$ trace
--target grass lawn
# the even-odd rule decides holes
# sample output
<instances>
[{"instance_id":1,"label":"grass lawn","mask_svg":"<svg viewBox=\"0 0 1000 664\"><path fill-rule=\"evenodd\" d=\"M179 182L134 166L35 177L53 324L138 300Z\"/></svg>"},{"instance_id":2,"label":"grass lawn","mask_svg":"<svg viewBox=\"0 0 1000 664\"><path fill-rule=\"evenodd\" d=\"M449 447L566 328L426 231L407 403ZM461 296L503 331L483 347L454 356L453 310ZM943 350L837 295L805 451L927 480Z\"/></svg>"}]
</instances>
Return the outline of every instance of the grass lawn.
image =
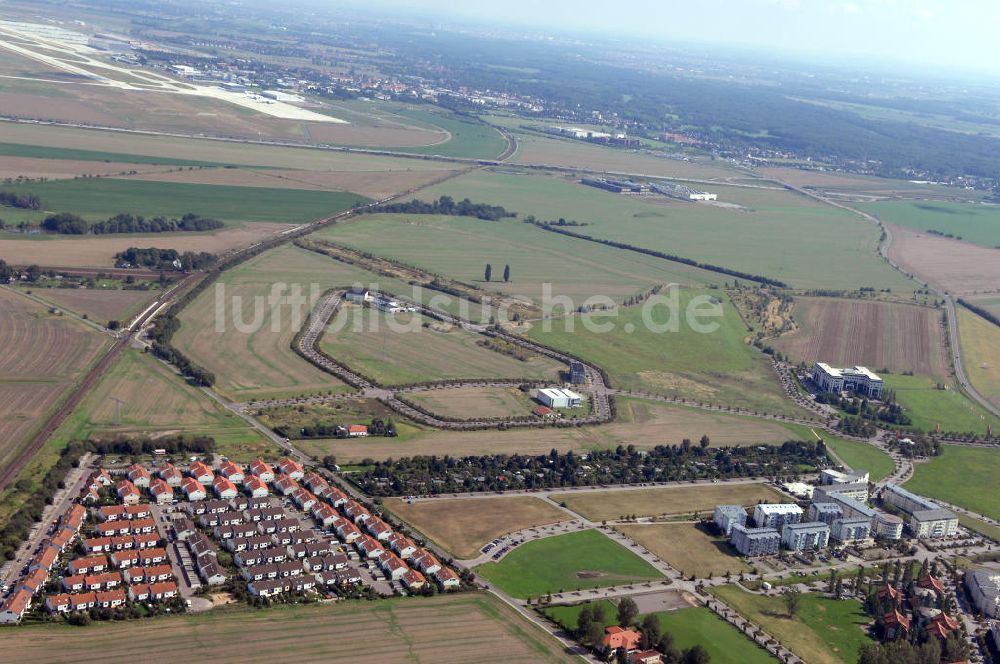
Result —
<instances>
[{"instance_id":1,"label":"grass lawn","mask_svg":"<svg viewBox=\"0 0 1000 664\"><path fill-rule=\"evenodd\" d=\"M971 383L983 396L995 404L1000 405L1000 328L961 306L956 306L961 347L964 367Z\"/></svg>"},{"instance_id":2,"label":"grass lawn","mask_svg":"<svg viewBox=\"0 0 1000 664\"><path fill-rule=\"evenodd\" d=\"M268 427L285 427L288 431L288 438L305 440L301 434L301 429L308 426L328 425L368 424L373 418L392 419L397 431L397 436L388 440L404 443L424 429L408 420L404 419L378 401L365 399L326 403L320 403L273 407L262 411L258 417Z\"/></svg>"},{"instance_id":3,"label":"grass lawn","mask_svg":"<svg viewBox=\"0 0 1000 664\"><path fill-rule=\"evenodd\" d=\"M695 607L655 613L664 631L672 635L675 648L682 650L698 644L707 650L713 664L769 664L775 661L766 651L758 647L743 634L706 608ZM551 606L541 610L545 615L569 631L575 629L582 608L587 605L604 609L604 627L617 624L617 606L609 600L590 602L567 606Z\"/></svg>"},{"instance_id":4,"label":"grass lawn","mask_svg":"<svg viewBox=\"0 0 1000 664\"><path fill-rule=\"evenodd\" d=\"M516 388L502 387L487 388L462 387L422 392L413 392L406 395L407 399L419 404L434 413L442 416L460 418L522 416L528 415L535 404L530 400L530 396Z\"/></svg>"},{"instance_id":5,"label":"grass lawn","mask_svg":"<svg viewBox=\"0 0 1000 664\"><path fill-rule=\"evenodd\" d=\"M1000 206L936 201L912 201L898 200L856 204L857 207L866 211L885 221L919 231L934 231L950 234L959 237L963 240L991 248L1000 245Z\"/></svg>"},{"instance_id":6,"label":"grass lawn","mask_svg":"<svg viewBox=\"0 0 1000 664\"><path fill-rule=\"evenodd\" d=\"M571 519L570 515L540 498L519 496L466 499L422 501L411 503L396 498L386 499L383 504L401 519L457 557L463 559L471 559L480 555L480 548L493 539L509 533L535 526L550 524Z\"/></svg>"},{"instance_id":7,"label":"grass lawn","mask_svg":"<svg viewBox=\"0 0 1000 664\"><path fill-rule=\"evenodd\" d=\"M467 121L453 114L445 112L436 112L407 108L396 111L401 116L443 129L451 135L450 139L440 144L425 146L392 148L396 151L442 156L486 159L497 158L506 148L506 141L497 130L484 123Z\"/></svg>"},{"instance_id":8,"label":"grass lawn","mask_svg":"<svg viewBox=\"0 0 1000 664\"><path fill-rule=\"evenodd\" d=\"M60 621L49 625L25 625L4 635L6 652L16 652L19 663L92 663L130 659L165 662L190 659L193 647L205 652L225 652L228 661L266 662L283 659L290 661L421 662L487 662L503 652L503 661L523 664L572 662L555 640L492 595L484 593L467 593L431 598L386 599L375 602L344 601L325 605L280 605L257 611L245 606L227 606L204 613L125 622L105 622L83 629L71 627ZM357 634L378 635L358 641Z\"/></svg>"},{"instance_id":9,"label":"grass lawn","mask_svg":"<svg viewBox=\"0 0 1000 664\"><path fill-rule=\"evenodd\" d=\"M957 505L995 519L1000 519L1000 492L996 491L998 471L1000 467L1000 450L987 448L977 448L952 445L943 445L942 455L924 463L916 464L913 478L904 484L908 490Z\"/></svg>"},{"instance_id":10,"label":"grass lawn","mask_svg":"<svg viewBox=\"0 0 1000 664\"><path fill-rule=\"evenodd\" d=\"M937 382L922 376L908 376L891 374L883 376L887 387L895 391L897 402L902 405L913 421L913 427L924 431L933 432L939 427L941 431L950 432L986 434L989 426L994 431L1000 431L1000 418L995 417L950 384L943 391L936 388Z\"/></svg>"},{"instance_id":11,"label":"grass lawn","mask_svg":"<svg viewBox=\"0 0 1000 664\"><path fill-rule=\"evenodd\" d=\"M536 355L524 361L479 345L488 338L414 313L386 314L375 309L345 303L337 313L321 340L321 348L332 357L383 384L395 385L456 378L482 378L545 379L558 381L563 365L545 357Z\"/></svg>"},{"instance_id":12,"label":"grass lawn","mask_svg":"<svg viewBox=\"0 0 1000 664\"><path fill-rule=\"evenodd\" d=\"M350 222L328 227L316 234L347 246L412 265L490 290L495 290L508 295L522 295L541 305L546 283L552 294L570 296L578 306L594 295L605 295L619 302L657 284L676 283L694 285L721 283L723 275L586 241L552 234L525 223L519 218L492 222L472 218L428 215L381 214L361 216ZM486 263L493 264L495 279L488 284L482 281ZM500 280L504 265L511 266L510 282Z\"/></svg>"},{"instance_id":13,"label":"grass lawn","mask_svg":"<svg viewBox=\"0 0 1000 664\"><path fill-rule=\"evenodd\" d=\"M673 523L667 524L615 526L618 530L659 557L687 577L694 575L701 579L710 576L724 575L728 571L734 575L751 570L749 566L731 552L725 537L715 537L698 525L691 523Z\"/></svg>"},{"instance_id":14,"label":"grass lawn","mask_svg":"<svg viewBox=\"0 0 1000 664\"><path fill-rule=\"evenodd\" d=\"M828 206L783 189L745 189L714 185L697 185L718 194L720 201L736 207L675 201L631 198L585 186L568 178L491 172L474 172L422 191L421 198L428 201L443 194L497 205L545 220L572 219L591 224L587 227L571 229L593 237L619 241L713 264L778 279L795 287L853 289L863 286L889 287L894 291L912 291L915 285L876 257L878 232L874 225L848 212ZM828 260L814 261L812 250L821 245Z\"/></svg>"},{"instance_id":15,"label":"grass lawn","mask_svg":"<svg viewBox=\"0 0 1000 664\"><path fill-rule=\"evenodd\" d=\"M710 591L738 612L759 625L798 656L811 664L856 664L861 647L872 642L864 628L872 621L864 612L860 603L853 600L833 600L806 593L802 595L799 613L795 618L788 618L783 599L752 594L732 585L714 587Z\"/></svg>"},{"instance_id":16,"label":"grass lawn","mask_svg":"<svg viewBox=\"0 0 1000 664\"><path fill-rule=\"evenodd\" d=\"M642 390L773 413L804 414L784 396L768 358L743 341L748 331L725 292L714 290L667 289L660 294L668 299L676 295L676 317L667 305L650 308L630 307L615 312L575 315L565 319L536 323L527 334L532 338L594 362L609 373L612 384L619 388ZM722 315L692 318L692 311L714 311ZM696 326L706 324L712 326L704 331ZM673 319L678 324L672 329L669 325Z\"/></svg>"},{"instance_id":17,"label":"grass lawn","mask_svg":"<svg viewBox=\"0 0 1000 664\"><path fill-rule=\"evenodd\" d=\"M303 223L329 216L349 208L357 202L369 202L365 197L348 192L331 192L291 189L212 185L100 178L54 181L1 186L2 191L38 194L46 211L75 213L89 220L102 220L121 212L153 217L157 216L178 217L191 213L227 221L257 221Z\"/></svg>"},{"instance_id":18,"label":"grass lawn","mask_svg":"<svg viewBox=\"0 0 1000 664\"><path fill-rule=\"evenodd\" d=\"M537 597L544 594L662 579L662 575L651 565L599 532L589 530L528 542L520 546L497 563L487 563L476 568L478 574L504 591L518 598Z\"/></svg>"},{"instance_id":19,"label":"grass lawn","mask_svg":"<svg viewBox=\"0 0 1000 664\"><path fill-rule=\"evenodd\" d=\"M892 474L895 468L892 458L874 445L835 437L823 432L822 437L826 445L849 467L856 470L868 470L872 481L878 481Z\"/></svg>"},{"instance_id":20,"label":"grass lawn","mask_svg":"<svg viewBox=\"0 0 1000 664\"><path fill-rule=\"evenodd\" d=\"M564 503L570 509L593 521L617 519L624 515L649 516L701 513L711 512L718 504L739 504L751 506L760 502L780 502L785 499L779 492L762 482L746 482L732 483L720 482L719 484L683 485L659 488L600 491L581 491L552 495L553 500Z\"/></svg>"}]
</instances>

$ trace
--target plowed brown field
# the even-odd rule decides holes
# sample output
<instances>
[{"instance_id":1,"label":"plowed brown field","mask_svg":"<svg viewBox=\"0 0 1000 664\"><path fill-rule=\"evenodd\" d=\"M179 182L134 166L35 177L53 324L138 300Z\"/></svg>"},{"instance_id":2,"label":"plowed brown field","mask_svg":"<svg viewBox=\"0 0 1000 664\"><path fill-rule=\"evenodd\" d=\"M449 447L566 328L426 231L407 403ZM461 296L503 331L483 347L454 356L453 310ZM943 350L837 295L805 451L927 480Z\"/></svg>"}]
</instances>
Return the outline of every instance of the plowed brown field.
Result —
<instances>
[{"instance_id":1,"label":"plowed brown field","mask_svg":"<svg viewBox=\"0 0 1000 664\"><path fill-rule=\"evenodd\" d=\"M981 292L995 292L1000 280L1000 257L997 250L960 241L937 237L891 225L893 239L888 255L905 271L913 274L919 279L939 289L960 296Z\"/></svg>"}]
</instances>

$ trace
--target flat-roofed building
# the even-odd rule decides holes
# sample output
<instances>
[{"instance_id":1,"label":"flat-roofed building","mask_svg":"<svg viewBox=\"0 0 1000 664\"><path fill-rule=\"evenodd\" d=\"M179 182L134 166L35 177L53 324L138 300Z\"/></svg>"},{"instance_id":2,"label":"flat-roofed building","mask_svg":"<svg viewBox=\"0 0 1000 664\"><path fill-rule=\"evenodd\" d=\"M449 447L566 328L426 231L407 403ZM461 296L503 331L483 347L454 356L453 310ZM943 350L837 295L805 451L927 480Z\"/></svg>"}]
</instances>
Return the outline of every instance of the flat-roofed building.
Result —
<instances>
[{"instance_id":1,"label":"flat-roofed building","mask_svg":"<svg viewBox=\"0 0 1000 664\"><path fill-rule=\"evenodd\" d=\"M734 524L731 529L730 542L742 556L755 557L777 554L780 548L781 536L778 530L773 528L747 528L746 526Z\"/></svg>"},{"instance_id":2,"label":"flat-roofed building","mask_svg":"<svg viewBox=\"0 0 1000 664\"><path fill-rule=\"evenodd\" d=\"M740 505L718 505L714 511L714 522L719 529L725 536L729 536L734 525L745 525L747 518L746 509Z\"/></svg>"},{"instance_id":3,"label":"flat-roofed building","mask_svg":"<svg viewBox=\"0 0 1000 664\"><path fill-rule=\"evenodd\" d=\"M939 509L940 505L931 500L907 490L900 486L893 484L886 484L881 494L882 500L887 503L909 514L919 510L932 510Z\"/></svg>"},{"instance_id":4,"label":"flat-roofed building","mask_svg":"<svg viewBox=\"0 0 1000 664\"><path fill-rule=\"evenodd\" d=\"M582 396L568 389L556 388L540 388L537 393L537 398L540 403L550 408L573 408L581 406L582 402Z\"/></svg>"},{"instance_id":5,"label":"flat-roofed building","mask_svg":"<svg viewBox=\"0 0 1000 664\"><path fill-rule=\"evenodd\" d=\"M857 366L850 368L835 368L821 362L814 363L812 379L819 389L826 392L839 393L845 391L851 391L876 399L881 397L884 385L883 380L876 374L870 371L867 367Z\"/></svg>"},{"instance_id":6,"label":"flat-roofed building","mask_svg":"<svg viewBox=\"0 0 1000 664\"><path fill-rule=\"evenodd\" d=\"M833 521L831 525L831 537L837 541L846 544L862 542L869 540L871 536L872 521L868 518L864 517L856 517L854 518L839 518Z\"/></svg>"},{"instance_id":7,"label":"flat-roofed building","mask_svg":"<svg viewBox=\"0 0 1000 664\"><path fill-rule=\"evenodd\" d=\"M880 538L888 540L896 540L901 539L903 531L903 520L899 517L895 515L886 513L879 513L876 518L874 524L874 536Z\"/></svg>"},{"instance_id":8,"label":"flat-roofed building","mask_svg":"<svg viewBox=\"0 0 1000 664\"><path fill-rule=\"evenodd\" d=\"M803 511L801 507L793 503L777 504L762 504L757 504L754 510L754 523L757 528L774 528L780 530L784 525L789 524L797 523L801 521L803 515Z\"/></svg>"},{"instance_id":9,"label":"flat-roofed building","mask_svg":"<svg viewBox=\"0 0 1000 664\"><path fill-rule=\"evenodd\" d=\"M956 535L958 531L958 518L956 514L947 509L937 508L938 509L917 510L912 513L909 523L909 527L918 538L930 538L951 537Z\"/></svg>"},{"instance_id":10,"label":"flat-roofed building","mask_svg":"<svg viewBox=\"0 0 1000 664\"><path fill-rule=\"evenodd\" d=\"M782 542L786 548L795 551L815 550L824 548L828 545L831 529L827 524L820 522L801 522L786 524L782 530Z\"/></svg>"},{"instance_id":11,"label":"flat-roofed building","mask_svg":"<svg viewBox=\"0 0 1000 664\"><path fill-rule=\"evenodd\" d=\"M869 498L869 486L866 480L857 482L841 483L827 485L815 486L813 493L813 501L818 502L829 502L829 497L835 494L841 494L862 502Z\"/></svg>"},{"instance_id":12,"label":"flat-roofed building","mask_svg":"<svg viewBox=\"0 0 1000 664\"><path fill-rule=\"evenodd\" d=\"M809 506L808 515L808 519L813 522L822 522L830 525L836 520L842 517L843 511L841 507L837 503L829 502L814 502Z\"/></svg>"},{"instance_id":13,"label":"flat-roofed building","mask_svg":"<svg viewBox=\"0 0 1000 664\"><path fill-rule=\"evenodd\" d=\"M993 569L981 568L965 573L965 585L974 604L981 613L992 618L1000 618L1000 572Z\"/></svg>"},{"instance_id":14,"label":"flat-roofed building","mask_svg":"<svg viewBox=\"0 0 1000 664\"><path fill-rule=\"evenodd\" d=\"M861 471L843 472L832 469L825 469L821 471L820 478L822 485L828 485L861 482L868 482L870 478L868 471Z\"/></svg>"}]
</instances>

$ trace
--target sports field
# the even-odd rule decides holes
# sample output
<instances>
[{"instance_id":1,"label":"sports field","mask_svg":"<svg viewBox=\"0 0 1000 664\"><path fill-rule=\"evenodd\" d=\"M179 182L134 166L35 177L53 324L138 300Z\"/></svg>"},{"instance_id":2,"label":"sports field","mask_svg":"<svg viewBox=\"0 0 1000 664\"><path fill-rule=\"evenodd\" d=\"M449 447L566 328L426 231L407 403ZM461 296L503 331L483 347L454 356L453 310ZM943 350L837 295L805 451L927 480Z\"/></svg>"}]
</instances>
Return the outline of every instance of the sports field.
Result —
<instances>
[{"instance_id":1,"label":"sports field","mask_svg":"<svg viewBox=\"0 0 1000 664\"><path fill-rule=\"evenodd\" d=\"M200 390L190 385L170 367L139 350L128 349L86 397L54 436L61 440L83 440L95 436L175 434L208 435L216 439L220 452L248 462L261 450L273 448L272 444L242 419L224 408ZM121 400L120 407L115 400Z\"/></svg>"},{"instance_id":2,"label":"sports field","mask_svg":"<svg viewBox=\"0 0 1000 664\"><path fill-rule=\"evenodd\" d=\"M648 563L601 533L593 530L587 530L527 542L519 546L497 563L486 563L476 568L477 574L507 593L517 598L538 597L545 594L663 579L662 575Z\"/></svg>"},{"instance_id":3,"label":"sports field","mask_svg":"<svg viewBox=\"0 0 1000 664\"><path fill-rule=\"evenodd\" d=\"M860 603L853 600L834 600L807 593L802 595L798 617L788 618L783 598L751 594L735 586L727 585L713 588L709 591L739 613L759 625L794 653L811 664L856 664L861 647L874 642L865 631L871 620L864 612Z\"/></svg>"},{"instance_id":4,"label":"sports field","mask_svg":"<svg viewBox=\"0 0 1000 664\"><path fill-rule=\"evenodd\" d=\"M877 227L857 216L780 188L756 189L715 186L705 187L718 194L722 205L623 196L582 185L569 178L477 171L423 191L420 198L429 201L443 194L494 204L545 220L574 219L591 225L568 229L591 236L631 244L779 280L800 288L852 289L864 286L891 288L894 292L911 291L915 285L876 257ZM814 251L822 245L824 260L816 261Z\"/></svg>"},{"instance_id":5,"label":"sports field","mask_svg":"<svg viewBox=\"0 0 1000 664\"><path fill-rule=\"evenodd\" d=\"M693 575L699 578L722 575L729 571L734 576L751 569L742 559L731 553L725 537L714 537L698 525L691 523L672 523L649 525L620 525L615 528L663 560L686 577Z\"/></svg>"},{"instance_id":6,"label":"sports field","mask_svg":"<svg viewBox=\"0 0 1000 664\"><path fill-rule=\"evenodd\" d=\"M44 306L6 288L0 288L0 348L4 349L0 362L0 431L0 468L10 463L30 435L41 423L43 418L64 396L68 388L83 376L88 367L111 342L109 338L70 316L49 314Z\"/></svg>"},{"instance_id":7,"label":"sports field","mask_svg":"<svg viewBox=\"0 0 1000 664\"><path fill-rule=\"evenodd\" d=\"M716 484L682 485L659 488L645 488L610 491L581 491L554 495L551 499L564 504L570 509L593 521L617 519L627 515L648 516L709 513L719 504L738 504L752 506L760 502L779 502L784 499L782 494L762 482L723 482Z\"/></svg>"},{"instance_id":8,"label":"sports field","mask_svg":"<svg viewBox=\"0 0 1000 664\"><path fill-rule=\"evenodd\" d=\"M995 519L1000 519L1000 494L997 490L997 474L1000 467L1000 450L988 448L977 448L954 445L942 445L942 454L925 463L916 464L913 478L904 484L908 490L957 505Z\"/></svg>"},{"instance_id":9,"label":"sports field","mask_svg":"<svg viewBox=\"0 0 1000 664\"><path fill-rule=\"evenodd\" d=\"M411 503L399 498L391 498L384 501L384 506L418 531L460 559L472 559L480 555L480 548L490 541L503 535L532 527L554 523L572 519L569 515L548 502L534 497L512 496L419 501Z\"/></svg>"},{"instance_id":10,"label":"sports field","mask_svg":"<svg viewBox=\"0 0 1000 664\"><path fill-rule=\"evenodd\" d=\"M228 607L199 614L134 621L96 624L85 630L61 624L22 627L5 634L5 653L17 653L15 660L0 656L4 661L60 663L104 662L121 659L167 662L192 658L192 653L225 653L225 659L266 663L277 660L377 662L430 661L451 664L489 660L503 652L503 660L525 664L571 662L557 642L498 600L484 592L429 598L388 599L376 602L339 602L334 604L276 606L263 611L240 607Z\"/></svg>"},{"instance_id":11,"label":"sports field","mask_svg":"<svg viewBox=\"0 0 1000 664\"><path fill-rule=\"evenodd\" d=\"M396 385L438 380L466 378L559 379L559 373L565 366L543 356L533 355L524 361L480 345L488 340L484 336L413 313L386 314L378 310L344 303L334 317L320 344L322 350L338 361L383 384Z\"/></svg>"},{"instance_id":12,"label":"sports field","mask_svg":"<svg viewBox=\"0 0 1000 664\"><path fill-rule=\"evenodd\" d=\"M947 389L943 390L937 389L938 382L922 376L908 376L892 374L883 376L887 387L895 391L897 403L901 404L913 421L913 427L929 432L937 430L948 432L986 434L990 427L995 431L1000 431L1000 418L995 417L955 388L951 381L944 383Z\"/></svg>"},{"instance_id":13,"label":"sports field","mask_svg":"<svg viewBox=\"0 0 1000 664\"><path fill-rule=\"evenodd\" d=\"M329 288L367 281L368 273L291 245L285 245L260 255L222 274L217 284L202 293L181 312L181 328L175 336L174 344L194 361L216 374L216 389L228 398L238 401L285 397L307 393L349 391L345 384L296 355L290 348L291 340L303 325L316 299ZM293 293L295 286L306 300L301 306L280 302L280 298Z\"/></svg>"},{"instance_id":14,"label":"sports field","mask_svg":"<svg viewBox=\"0 0 1000 664\"><path fill-rule=\"evenodd\" d=\"M934 231L955 236L964 241L991 248L1000 246L1000 207L993 205L920 200L916 201L897 200L857 204L859 208L885 221L912 229L919 232Z\"/></svg>"},{"instance_id":15,"label":"sports field","mask_svg":"<svg viewBox=\"0 0 1000 664\"><path fill-rule=\"evenodd\" d=\"M516 388L500 387L459 387L423 392L413 392L406 395L407 400L414 402L441 416L462 419L470 419L479 417L490 418L527 416L534 406L527 394Z\"/></svg>"},{"instance_id":16,"label":"sports field","mask_svg":"<svg viewBox=\"0 0 1000 664\"><path fill-rule=\"evenodd\" d=\"M547 232L525 223L519 218L493 222L464 217L394 214L361 217L323 230L317 235L357 249L395 260L503 294L525 296L541 306L546 288L553 296L568 296L574 300L569 308L582 305L590 296L603 295L619 301L661 284L697 285L723 282L722 275L651 257ZM485 266L488 262L493 268L493 279L490 283L483 282ZM510 266L510 282L503 282L502 276L505 264Z\"/></svg>"},{"instance_id":17,"label":"sports field","mask_svg":"<svg viewBox=\"0 0 1000 664\"><path fill-rule=\"evenodd\" d=\"M1000 406L1000 328L958 305L957 314L963 365L969 379L978 392L995 404Z\"/></svg>"},{"instance_id":18,"label":"sports field","mask_svg":"<svg viewBox=\"0 0 1000 664\"><path fill-rule=\"evenodd\" d=\"M743 341L748 332L725 292L667 288L658 295L668 303L649 307L628 307L615 312L574 315L566 319L537 322L528 333L531 338L591 361L607 371L614 386L623 389L638 390L772 413L803 414L785 396L767 357Z\"/></svg>"},{"instance_id":19,"label":"sports field","mask_svg":"<svg viewBox=\"0 0 1000 664\"><path fill-rule=\"evenodd\" d=\"M795 299L794 319L799 328L768 343L797 361L813 362L822 361L834 366L851 366L862 365L878 369L885 368L898 373L906 371L943 378L948 375L949 369L942 316L943 310L904 304L846 299L799 297Z\"/></svg>"},{"instance_id":20,"label":"sports field","mask_svg":"<svg viewBox=\"0 0 1000 664\"><path fill-rule=\"evenodd\" d=\"M39 196L46 211L76 213L89 220L102 220L122 212L151 217L179 217L189 213L229 221L302 223L333 215L359 202L368 202L368 198L352 193L297 190L274 188L145 181L113 178L99 178L7 185L0 187L4 191Z\"/></svg>"}]
</instances>

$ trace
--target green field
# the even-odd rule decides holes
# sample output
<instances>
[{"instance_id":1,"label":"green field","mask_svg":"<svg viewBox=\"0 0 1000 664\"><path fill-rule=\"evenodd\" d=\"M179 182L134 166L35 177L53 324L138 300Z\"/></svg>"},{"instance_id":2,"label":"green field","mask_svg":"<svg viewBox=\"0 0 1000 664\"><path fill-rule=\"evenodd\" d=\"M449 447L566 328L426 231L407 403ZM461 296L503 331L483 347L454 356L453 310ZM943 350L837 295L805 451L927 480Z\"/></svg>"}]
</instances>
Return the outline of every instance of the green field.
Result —
<instances>
[{"instance_id":1,"label":"green field","mask_svg":"<svg viewBox=\"0 0 1000 664\"><path fill-rule=\"evenodd\" d=\"M505 592L517 598L537 597L544 594L662 579L662 575L648 563L599 532L588 530L531 541L521 545L497 563L487 563L475 568L479 575Z\"/></svg>"},{"instance_id":2,"label":"green field","mask_svg":"<svg viewBox=\"0 0 1000 664\"><path fill-rule=\"evenodd\" d=\"M273 445L241 418L227 410L203 392L190 385L169 366L138 350L128 349L53 436L59 441L82 440L95 436L174 434L207 435L216 439L220 453L227 454L238 460L253 460L261 451L274 449ZM112 399L122 399L120 409Z\"/></svg>"},{"instance_id":3,"label":"green field","mask_svg":"<svg viewBox=\"0 0 1000 664\"><path fill-rule=\"evenodd\" d=\"M775 661L766 651L754 644L734 627L717 616L707 608L697 607L654 613L659 619L663 631L671 634L675 649L682 650L700 644L708 653L713 664L769 664ZM575 629L580 612L585 605L600 606L605 614L604 627L617 624L617 608L609 599L575 605L546 607L543 613L569 631Z\"/></svg>"},{"instance_id":4,"label":"green field","mask_svg":"<svg viewBox=\"0 0 1000 664\"><path fill-rule=\"evenodd\" d=\"M402 444L424 429L407 420L400 419L399 415L376 400L350 400L327 403L304 404L269 408L261 412L258 419L268 427L284 427L289 430L288 437L294 439L302 439L301 428L319 425L328 425L368 424L373 418L392 419L398 435L390 440Z\"/></svg>"},{"instance_id":5,"label":"green field","mask_svg":"<svg viewBox=\"0 0 1000 664\"><path fill-rule=\"evenodd\" d=\"M956 236L965 241L989 247L1000 247L1000 206L990 205L936 201L883 201L874 203L857 204L858 208L867 211L882 220L918 231L935 231Z\"/></svg>"},{"instance_id":6,"label":"green field","mask_svg":"<svg viewBox=\"0 0 1000 664\"><path fill-rule=\"evenodd\" d=\"M450 139L440 144L415 147L394 147L394 151L453 157L480 159L495 159L505 150L506 142L497 130L484 123L466 120L448 112L430 112L423 110L404 109L397 111L400 116L446 130L450 135Z\"/></svg>"},{"instance_id":7,"label":"green field","mask_svg":"<svg viewBox=\"0 0 1000 664\"><path fill-rule=\"evenodd\" d=\"M115 152L102 152L102 151L0 142L0 156L68 160L111 162L158 165L195 166L224 166L227 164L194 160Z\"/></svg>"},{"instance_id":8,"label":"green field","mask_svg":"<svg viewBox=\"0 0 1000 664\"><path fill-rule=\"evenodd\" d=\"M37 194L41 198L44 209L49 212L72 212L90 220L102 220L122 212L152 217L158 216L177 217L192 213L227 221L264 221L286 223L303 223L332 215L368 199L350 192L330 192L289 189L160 182L106 178L92 179L88 178L1 186L2 191Z\"/></svg>"},{"instance_id":9,"label":"green field","mask_svg":"<svg viewBox=\"0 0 1000 664\"><path fill-rule=\"evenodd\" d=\"M895 391L897 403L901 404L913 421L912 427L929 432L934 431L939 427L941 431L950 432L986 434L989 426L994 431L1000 431L1000 418L995 417L963 394L952 385L948 385L946 390L937 390L937 382L922 376L892 375L883 375L887 387Z\"/></svg>"},{"instance_id":10,"label":"green field","mask_svg":"<svg viewBox=\"0 0 1000 664\"><path fill-rule=\"evenodd\" d=\"M345 245L508 295L521 295L541 305L546 283L553 295L567 295L578 306L591 296L603 295L619 301L660 284L678 283L688 285L723 283L722 275L664 260L547 232L525 223L519 218L492 222L464 217L395 214L364 216L350 222L329 227L317 234ZM486 263L493 266L493 281L483 282ZM505 283L502 279L504 265L511 265L511 279Z\"/></svg>"},{"instance_id":11,"label":"green field","mask_svg":"<svg viewBox=\"0 0 1000 664\"><path fill-rule=\"evenodd\" d=\"M744 342L746 328L726 294L721 291L700 291L679 289L678 331L659 332L644 324L642 307L628 307L610 315L599 312L535 324L528 334L531 338L594 362L608 372L612 382L617 388L642 390L775 413L802 414L784 395L767 357ZM722 304L722 318L704 317L694 322L718 323L718 329L709 333L701 333L688 324L688 304L698 295L717 298ZM663 325L669 321L669 309L663 305L651 310L651 319L654 325ZM606 333L586 329L585 323L596 325L613 324L614 329ZM672 295L669 289L659 295L666 297ZM552 324L549 332L544 329L547 322ZM712 309L710 304L700 310Z\"/></svg>"},{"instance_id":12,"label":"green field","mask_svg":"<svg viewBox=\"0 0 1000 664\"><path fill-rule=\"evenodd\" d=\"M537 354L526 361L477 345L487 337L413 313L385 314L373 308L344 304L337 313L321 341L322 350L337 360L388 386L438 380L470 378L548 379L558 381L560 372L566 366Z\"/></svg>"},{"instance_id":13,"label":"green field","mask_svg":"<svg viewBox=\"0 0 1000 664\"><path fill-rule=\"evenodd\" d=\"M913 478L906 483L906 488L916 493L951 503L995 519L1000 519L1000 494L997 490L997 479L1000 466L1000 450L988 448L977 448L952 445L943 445L941 456L932 458L928 463L916 464Z\"/></svg>"},{"instance_id":14,"label":"green field","mask_svg":"<svg viewBox=\"0 0 1000 664\"><path fill-rule=\"evenodd\" d=\"M823 432L821 436L826 444L846 465L855 470L865 470L869 472L871 481L878 481L892 474L895 467L892 459L880 449L870 444L839 438Z\"/></svg>"},{"instance_id":15,"label":"green field","mask_svg":"<svg viewBox=\"0 0 1000 664\"><path fill-rule=\"evenodd\" d=\"M804 288L854 289L864 285L910 292L915 285L875 256L879 233L874 225L854 215L782 189L748 189L713 185L707 188L718 194L720 201L739 207L628 197L588 187L568 179L534 175L475 172L422 191L421 198L429 201L443 194L504 206L525 216L532 213L541 220L574 219L591 225L569 229L583 234L626 243L776 279ZM815 260L816 247L822 247L824 260Z\"/></svg>"},{"instance_id":16,"label":"green field","mask_svg":"<svg viewBox=\"0 0 1000 664\"><path fill-rule=\"evenodd\" d=\"M709 591L724 601L733 609L759 625L794 653L811 664L856 664L860 648L873 642L864 629L872 621L864 612L860 603L853 600L836 600L805 593L801 596L801 606L797 617L788 618L782 597L772 597L752 594L732 585L714 587Z\"/></svg>"},{"instance_id":17,"label":"green field","mask_svg":"<svg viewBox=\"0 0 1000 664\"><path fill-rule=\"evenodd\" d=\"M979 393L996 405L1000 406L1000 327L959 305L956 309L960 335L963 364L969 380Z\"/></svg>"}]
</instances>

